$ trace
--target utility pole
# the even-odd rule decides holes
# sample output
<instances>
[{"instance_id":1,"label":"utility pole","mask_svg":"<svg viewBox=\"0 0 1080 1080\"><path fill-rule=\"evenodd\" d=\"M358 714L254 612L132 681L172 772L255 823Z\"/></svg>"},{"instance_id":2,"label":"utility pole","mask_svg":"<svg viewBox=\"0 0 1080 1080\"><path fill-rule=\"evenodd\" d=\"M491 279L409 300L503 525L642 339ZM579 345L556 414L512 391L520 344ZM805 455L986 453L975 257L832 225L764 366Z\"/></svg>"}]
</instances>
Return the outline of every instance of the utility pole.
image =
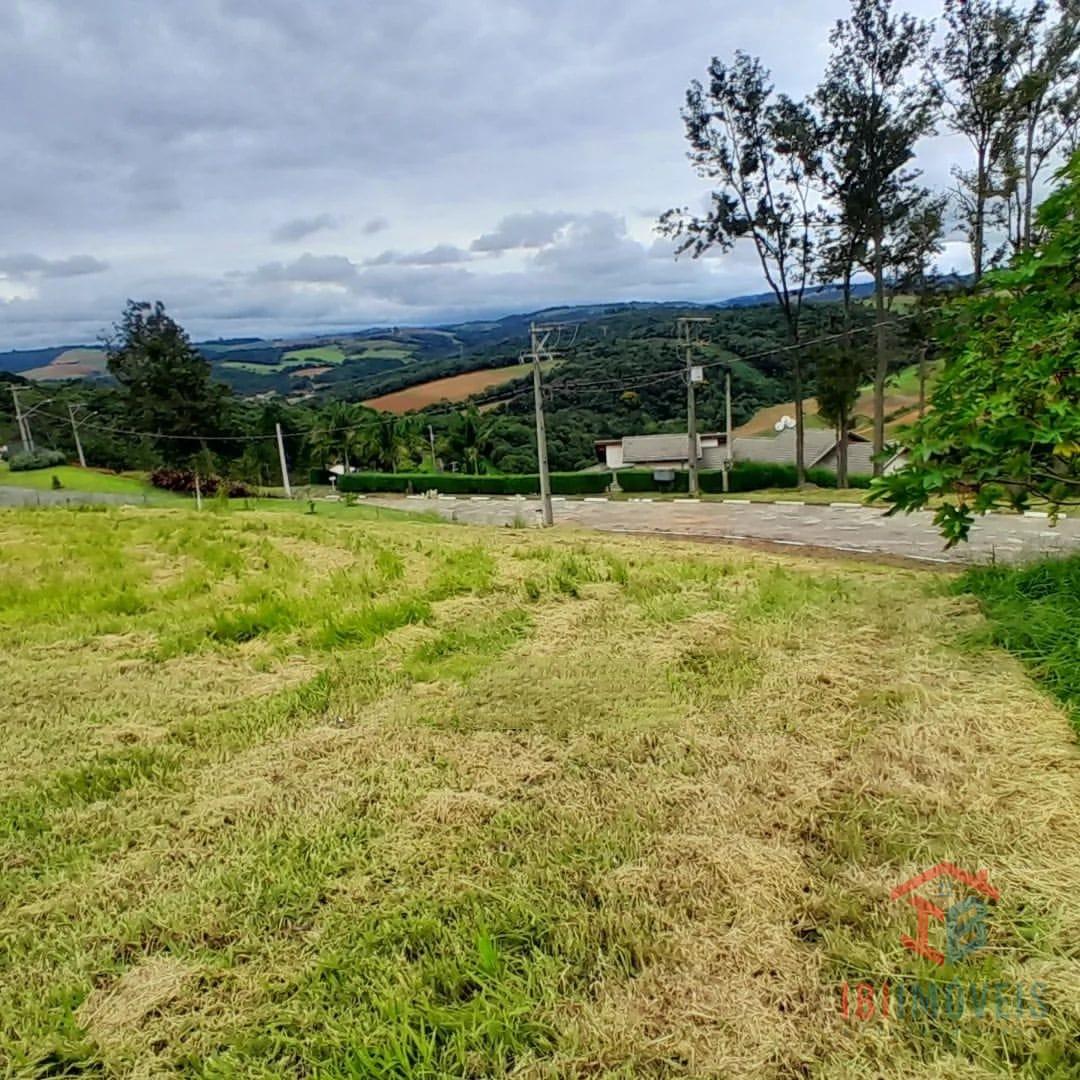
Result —
<instances>
[{"instance_id":1,"label":"utility pole","mask_svg":"<svg viewBox=\"0 0 1080 1080\"><path fill-rule=\"evenodd\" d=\"M87 464L79 435L78 428L73 405L69 402L68 410L76 449L80 465L83 469L87 468Z\"/></svg>"},{"instance_id":2,"label":"utility pole","mask_svg":"<svg viewBox=\"0 0 1080 1080\"><path fill-rule=\"evenodd\" d=\"M292 499L292 492L289 477L282 430L280 422L275 424L278 451L283 485L287 498Z\"/></svg>"},{"instance_id":3,"label":"utility pole","mask_svg":"<svg viewBox=\"0 0 1080 1080\"><path fill-rule=\"evenodd\" d=\"M553 526L553 519L547 451L545 422L543 410L540 361L540 356L545 350L553 328L530 324L530 350L533 368L533 384L542 517L542 527L549 527Z\"/></svg>"},{"instance_id":4,"label":"utility pole","mask_svg":"<svg viewBox=\"0 0 1080 1080\"><path fill-rule=\"evenodd\" d=\"M428 432L432 461L432 470L438 472L438 467L436 457L434 434L432 425L428 424Z\"/></svg>"},{"instance_id":5,"label":"utility pole","mask_svg":"<svg viewBox=\"0 0 1080 1080\"><path fill-rule=\"evenodd\" d=\"M722 487L725 494L729 492L730 482L730 474L733 464L732 404L731 391L731 370L729 366L725 373L725 407L726 439L725 466L722 478Z\"/></svg>"},{"instance_id":6,"label":"utility pole","mask_svg":"<svg viewBox=\"0 0 1080 1080\"><path fill-rule=\"evenodd\" d=\"M20 389L12 385L11 390L14 404L16 419L21 441L25 452L33 453L34 447L28 423L21 410L21 405L18 395Z\"/></svg>"},{"instance_id":7,"label":"utility pole","mask_svg":"<svg viewBox=\"0 0 1080 1080\"><path fill-rule=\"evenodd\" d=\"M685 349L687 397L689 495L696 496L699 492L698 467L698 445L695 388L695 383L702 381L703 373L701 367L695 368L692 364L692 346L693 324L710 321L705 317L679 317L677 321L677 337L679 342Z\"/></svg>"}]
</instances>

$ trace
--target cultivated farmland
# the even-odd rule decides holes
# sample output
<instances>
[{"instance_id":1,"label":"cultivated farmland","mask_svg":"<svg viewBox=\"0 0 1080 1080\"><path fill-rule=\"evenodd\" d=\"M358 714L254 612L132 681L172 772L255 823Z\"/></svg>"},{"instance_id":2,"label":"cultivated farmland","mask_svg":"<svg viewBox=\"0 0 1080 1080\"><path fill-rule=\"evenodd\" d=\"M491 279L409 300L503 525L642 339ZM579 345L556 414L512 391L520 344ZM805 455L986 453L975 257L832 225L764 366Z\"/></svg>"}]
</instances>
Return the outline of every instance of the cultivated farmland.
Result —
<instances>
[{"instance_id":1,"label":"cultivated farmland","mask_svg":"<svg viewBox=\"0 0 1080 1080\"><path fill-rule=\"evenodd\" d=\"M0 767L0 1070L17 1075L394 1076L973 1076L1078 1064L1072 1036L1080 1022L1080 867L1064 839L1080 832L1080 772L1066 716L988 638L973 603L931 574L561 532L470 529L340 507L336 516L149 510L3 512L0 516L0 651L4 669ZM1000 893L979 978L1003 984L1045 982L1049 1015L1038 1023L855 1021L839 1015L841 981L945 976L901 946L914 912L888 898L895 883L941 858L987 872Z\"/></svg>"},{"instance_id":2,"label":"cultivated farmland","mask_svg":"<svg viewBox=\"0 0 1080 1080\"><path fill-rule=\"evenodd\" d=\"M425 408L443 401L452 402L463 401L469 397L530 374L531 368L526 365L518 364L503 367L481 370L434 380L368 400L364 404L382 411L401 414L417 409ZM541 365L546 372L552 366L549 361Z\"/></svg>"}]
</instances>

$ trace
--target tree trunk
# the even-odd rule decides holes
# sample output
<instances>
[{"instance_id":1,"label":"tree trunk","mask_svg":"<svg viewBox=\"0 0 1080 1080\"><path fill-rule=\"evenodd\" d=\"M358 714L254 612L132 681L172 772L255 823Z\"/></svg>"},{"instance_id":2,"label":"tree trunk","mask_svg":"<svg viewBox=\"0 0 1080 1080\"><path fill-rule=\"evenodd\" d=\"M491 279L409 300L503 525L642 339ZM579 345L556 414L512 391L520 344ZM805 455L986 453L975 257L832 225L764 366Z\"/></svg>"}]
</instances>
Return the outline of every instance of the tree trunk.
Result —
<instances>
[{"instance_id":1,"label":"tree trunk","mask_svg":"<svg viewBox=\"0 0 1080 1080\"><path fill-rule=\"evenodd\" d=\"M875 459L883 452L885 441L885 426L884 401L887 372L883 248L883 231L879 225L874 237L875 339L876 365L874 383L874 427L873 448ZM873 468L875 477L882 474L882 463L876 459Z\"/></svg>"},{"instance_id":2,"label":"tree trunk","mask_svg":"<svg viewBox=\"0 0 1080 1080\"><path fill-rule=\"evenodd\" d=\"M985 152L981 147L978 155L975 200L975 211L972 243L974 268L973 273L974 284L978 283L983 275L986 190L987 183L986 177Z\"/></svg>"},{"instance_id":3,"label":"tree trunk","mask_svg":"<svg viewBox=\"0 0 1080 1080\"><path fill-rule=\"evenodd\" d=\"M848 431L849 421L847 415L841 415L838 434L837 457L836 468L838 489L848 488Z\"/></svg>"},{"instance_id":4,"label":"tree trunk","mask_svg":"<svg viewBox=\"0 0 1080 1080\"><path fill-rule=\"evenodd\" d=\"M919 370L919 415L920 419L925 416L926 406L926 385L927 379L926 360L927 346L924 342L920 349Z\"/></svg>"},{"instance_id":5,"label":"tree trunk","mask_svg":"<svg viewBox=\"0 0 1080 1080\"><path fill-rule=\"evenodd\" d=\"M1034 139L1035 123L1034 118L1029 118L1026 130L1024 165L1025 188L1023 202L1022 250L1029 250L1032 244L1032 224L1033 190L1034 179L1033 174Z\"/></svg>"},{"instance_id":6,"label":"tree trunk","mask_svg":"<svg viewBox=\"0 0 1080 1080\"><path fill-rule=\"evenodd\" d=\"M792 350L795 358L793 367L795 404L795 444L797 483L799 487L805 486L806 480L804 433L804 417L803 388L801 365L798 349Z\"/></svg>"}]
</instances>

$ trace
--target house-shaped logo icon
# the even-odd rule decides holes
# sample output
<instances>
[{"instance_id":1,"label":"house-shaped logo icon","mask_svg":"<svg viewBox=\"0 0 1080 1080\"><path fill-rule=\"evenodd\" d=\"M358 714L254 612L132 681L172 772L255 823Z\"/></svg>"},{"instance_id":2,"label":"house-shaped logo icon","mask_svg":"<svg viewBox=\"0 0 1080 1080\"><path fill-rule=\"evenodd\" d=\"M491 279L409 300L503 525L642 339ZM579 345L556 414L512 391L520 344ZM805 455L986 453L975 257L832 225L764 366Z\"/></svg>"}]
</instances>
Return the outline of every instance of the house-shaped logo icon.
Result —
<instances>
[{"instance_id":1,"label":"house-shaped logo icon","mask_svg":"<svg viewBox=\"0 0 1080 1080\"><path fill-rule=\"evenodd\" d=\"M903 898L916 909L917 917L917 932L915 937L901 935L901 942L913 952L940 965L958 961L986 944L986 902L999 900L999 892L988 883L985 869L973 875L948 862L941 862L892 889L891 899ZM945 952L938 950L930 944L930 918L945 923Z\"/></svg>"}]
</instances>

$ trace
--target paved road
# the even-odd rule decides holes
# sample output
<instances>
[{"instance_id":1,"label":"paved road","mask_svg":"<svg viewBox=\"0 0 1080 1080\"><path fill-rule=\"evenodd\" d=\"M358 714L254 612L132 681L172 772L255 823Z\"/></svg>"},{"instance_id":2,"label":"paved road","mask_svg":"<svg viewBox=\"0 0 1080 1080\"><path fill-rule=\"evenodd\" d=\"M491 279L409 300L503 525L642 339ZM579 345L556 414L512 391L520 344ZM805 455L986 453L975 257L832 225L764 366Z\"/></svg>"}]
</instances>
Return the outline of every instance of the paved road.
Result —
<instances>
[{"instance_id":1,"label":"paved road","mask_svg":"<svg viewBox=\"0 0 1080 1080\"><path fill-rule=\"evenodd\" d=\"M147 505L149 500L145 496L110 493L80 492L65 490L39 490L0 485L0 507L41 506L119 505Z\"/></svg>"},{"instance_id":2,"label":"paved road","mask_svg":"<svg viewBox=\"0 0 1080 1080\"><path fill-rule=\"evenodd\" d=\"M964 563L998 561L1025 561L1043 555L1080 551L1080 519L1063 519L1053 529L1046 518L993 514L977 520L970 542L946 551L928 512L887 517L879 510L854 504L826 506L771 503L648 501L566 500L554 501L555 522L600 530L769 543L793 548L816 547L867 555L880 554L936 563ZM469 523L506 525L522 519L529 525L539 523L539 501L534 499L458 497L425 498L380 496L367 498L368 503L401 509L434 511L449 519Z\"/></svg>"}]
</instances>

